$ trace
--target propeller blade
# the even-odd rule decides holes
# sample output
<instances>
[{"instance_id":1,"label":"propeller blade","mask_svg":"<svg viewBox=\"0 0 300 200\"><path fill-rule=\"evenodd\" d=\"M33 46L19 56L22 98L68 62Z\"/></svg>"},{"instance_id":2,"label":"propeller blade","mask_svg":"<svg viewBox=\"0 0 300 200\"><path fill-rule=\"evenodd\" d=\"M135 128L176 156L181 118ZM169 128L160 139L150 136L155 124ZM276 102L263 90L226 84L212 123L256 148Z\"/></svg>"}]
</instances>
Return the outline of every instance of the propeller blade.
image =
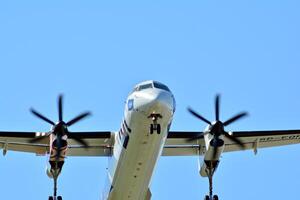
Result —
<instances>
[{"instance_id":1,"label":"propeller blade","mask_svg":"<svg viewBox=\"0 0 300 200\"><path fill-rule=\"evenodd\" d=\"M63 107L62 109L63 105L62 106L63 102L63 95L59 95L58 102L58 107L59 121L63 121Z\"/></svg>"},{"instance_id":2,"label":"propeller blade","mask_svg":"<svg viewBox=\"0 0 300 200\"><path fill-rule=\"evenodd\" d=\"M220 95L216 95L215 102L215 113L216 121L219 121L219 115L220 111L219 113L220 108L219 110L220 106Z\"/></svg>"},{"instance_id":3,"label":"propeller blade","mask_svg":"<svg viewBox=\"0 0 300 200\"><path fill-rule=\"evenodd\" d=\"M238 139L226 132L224 132L224 135L229 139L237 144L243 149L245 149L245 145Z\"/></svg>"},{"instance_id":4,"label":"propeller blade","mask_svg":"<svg viewBox=\"0 0 300 200\"><path fill-rule=\"evenodd\" d=\"M188 110L190 113L199 119L207 123L207 124L211 125L211 122L205 118L203 117L192 109L192 108L189 107Z\"/></svg>"},{"instance_id":5,"label":"propeller blade","mask_svg":"<svg viewBox=\"0 0 300 200\"><path fill-rule=\"evenodd\" d=\"M248 115L248 113L247 112L243 112L241 113L236 115L223 123L224 126L226 126L232 123L237 120L242 118Z\"/></svg>"},{"instance_id":6,"label":"propeller blade","mask_svg":"<svg viewBox=\"0 0 300 200\"><path fill-rule=\"evenodd\" d=\"M84 148L88 148L89 146L87 142L82 139L81 139L77 137L72 136L72 140L73 139L84 146Z\"/></svg>"},{"instance_id":7,"label":"propeller blade","mask_svg":"<svg viewBox=\"0 0 300 200\"><path fill-rule=\"evenodd\" d=\"M201 138L204 137L204 132L199 134L195 137L191 138L190 138L185 141L190 142Z\"/></svg>"},{"instance_id":8,"label":"propeller blade","mask_svg":"<svg viewBox=\"0 0 300 200\"><path fill-rule=\"evenodd\" d=\"M54 126L55 124L55 123L46 117L36 111L32 108L30 110L32 114L33 114L37 117L41 119Z\"/></svg>"},{"instance_id":9,"label":"propeller blade","mask_svg":"<svg viewBox=\"0 0 300 200\"><path fill-rule=\"evenodd\" d=\"M90 112L86 112L84 113L83 113L79 115L65 124L68 126L70 126L76 123L86 117L92 114Z\"/></svg>"}]
</instances>

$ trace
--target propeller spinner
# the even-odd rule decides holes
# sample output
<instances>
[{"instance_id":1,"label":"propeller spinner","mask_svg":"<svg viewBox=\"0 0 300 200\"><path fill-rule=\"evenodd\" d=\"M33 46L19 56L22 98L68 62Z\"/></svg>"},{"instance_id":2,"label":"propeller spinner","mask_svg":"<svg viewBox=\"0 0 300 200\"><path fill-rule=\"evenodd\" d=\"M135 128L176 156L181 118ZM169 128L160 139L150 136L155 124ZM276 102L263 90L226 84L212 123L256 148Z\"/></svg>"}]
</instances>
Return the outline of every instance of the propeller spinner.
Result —
<instances>
[{"instance_id":1,"label":"propeller spinner","mask_svg":"<svg viewBox=\"0 0 300 200\"><path fill-rule=\"evenodd\" d=\"M30 110L32 114L53 126L52 133L52 134L56 135L56 141L55 145L58 150L62 147L62 137L66 135L67 136L73 139L84 146L86 149L89 145L82 139L77 137L70 132L68 130L68 126L69 127L83 119L92 114L89 112L85 112L77 116L71 120L67 122L63 121L63 96L59 94L58 101L58 115L59 121L56 123L49 119L32 108ZM30 142L34 143L39 141L50 135L45 135L45 136L32 139ZM59 152L57 155L59 156Z\"/></svg>"},{"instance_id":2,"label":"propeller spinner","mask_svg":"<svg viewBox=\"0 0 300 200\"><path fill-rule=\"evenodd\" d=\"M218 144L219 138L222 134L223 135L230 140L237 144L243 149L245 148L245 145L237 138L231 135L223 129L225 128L225 127L238 120L248 115L248 113L246 112L242 112L232 117L226 121L224 122L220 121L219 117L220 109L220 95L216 95L215 100L215 122L211 122L199 114L191 108L188 108L188 111L194 116L202 121L206 123L210 126L209 129L209 133L213 135L213 140L211 144L214 146L213 154L213 158L215 158L217 153L217 148L216 144ZM206 133L203 133L194 138L190 139L190 141L196 140L202 137Z\"/></svg>"}]
</instances>

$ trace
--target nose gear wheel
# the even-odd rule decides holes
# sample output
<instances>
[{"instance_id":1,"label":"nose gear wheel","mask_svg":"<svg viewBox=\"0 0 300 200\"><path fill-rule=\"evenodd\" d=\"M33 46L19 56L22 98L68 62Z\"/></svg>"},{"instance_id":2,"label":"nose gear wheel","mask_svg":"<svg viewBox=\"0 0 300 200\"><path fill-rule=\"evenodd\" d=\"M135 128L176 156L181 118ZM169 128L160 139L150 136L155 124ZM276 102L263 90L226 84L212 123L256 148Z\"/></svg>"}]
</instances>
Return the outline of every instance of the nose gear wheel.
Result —
<instances>
[{"instance_id":1,"label":"nose gear wheel","mask_svg":"<svg viewBox=\"0 0 300 200\"><path fill-rule=\"evenodd\" d=\"M150 134L153 134L155 130L158 133L156 134L160 134L161 132L161 126L158 122L158 119L162 118L162 115L160 114L155 113L151 113L148 117L149 118L151 118L152 122L152 124L150 124Z\"/></svg>"}]
</instances>

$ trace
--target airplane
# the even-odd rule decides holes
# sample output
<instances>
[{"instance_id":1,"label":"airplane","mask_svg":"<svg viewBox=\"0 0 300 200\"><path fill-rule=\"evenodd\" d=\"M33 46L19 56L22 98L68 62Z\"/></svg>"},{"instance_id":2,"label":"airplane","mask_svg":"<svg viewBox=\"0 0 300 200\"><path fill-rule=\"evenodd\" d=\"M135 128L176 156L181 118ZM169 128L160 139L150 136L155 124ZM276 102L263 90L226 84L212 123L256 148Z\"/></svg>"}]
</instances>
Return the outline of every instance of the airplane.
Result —
<instances>
[{"instance_id":1,"label":"airplane","mask_svg":"<svg viewBox=\"0 0 300 200\"><path fill-rule=\"evenodd\" d=\"M175 98L170 89L165 85L157 81L150 80L137 84L126 100L124 115L119 131L91 131L72 132L68 130L69 127L90 115L90 112L85 112L65 123L63 116L63 95L58 96L58 123L53 121L31 108L32 114L51 125L51 130L47 132L26 132L0 131L0 147L5 155L9 150L49 156L49 166L46 171L48 176L53 179L53 195L48 197L48 200L62 200L62 196L57 196L57 181L67 156L97 156L110 158L107 176L107 182L101 198L105 200L150 200L152 195L149 187L152 174L160 156L196 156L200 159L199 172L201 176L209 178L209 191L204 200L218 200L219 196L213 193L213 177L219 165L222 153L244 150L252 150L256 153L259 148L273 147L300 143L300 130L241 131L226 131L225 127L246 116L248 112L242 112L225 121L220 120L220 95L215 96L215 121L210 121L189 107L188 111L196 118L207 124L206 130L202 131L174 131L170 130L176 106Z\"/></svg>"}]
</instances>

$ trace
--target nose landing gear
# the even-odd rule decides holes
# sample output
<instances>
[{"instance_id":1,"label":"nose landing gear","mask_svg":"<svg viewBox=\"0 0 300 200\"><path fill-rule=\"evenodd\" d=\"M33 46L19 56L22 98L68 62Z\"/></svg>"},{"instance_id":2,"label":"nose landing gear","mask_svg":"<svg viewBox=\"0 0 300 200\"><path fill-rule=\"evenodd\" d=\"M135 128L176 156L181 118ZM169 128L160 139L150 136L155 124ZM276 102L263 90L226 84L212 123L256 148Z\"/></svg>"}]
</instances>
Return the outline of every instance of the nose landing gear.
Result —
<instances>
[{"instance_id":1,"label":"nose landing gear","mask_svg":"<svg viewBox=\"0 0 300 200\"><path fill-rule=\"evenodd\" d=\"M162 133L161 132L161 128L160 124L151 124L150 127L150 134L153 134L155 130L157 133L158 134Z\"/></svg>"},{"instance_id":2,"label":"nose landing gear","mask_svg":"<svg viewBox=\"0 0 300 200\"><path fill-rule=\"evenodd\" d=\"M153 123L150 126L150 134L153 134L155 130L156 131L158 135L159 134L161 133L161 128L160 124L157 123L159 122L157 122L159 118L162 118L162 115L160 114L153 113L149 115L148 118L152 118L151 119Z\"/></svg>"}]
</instances>

